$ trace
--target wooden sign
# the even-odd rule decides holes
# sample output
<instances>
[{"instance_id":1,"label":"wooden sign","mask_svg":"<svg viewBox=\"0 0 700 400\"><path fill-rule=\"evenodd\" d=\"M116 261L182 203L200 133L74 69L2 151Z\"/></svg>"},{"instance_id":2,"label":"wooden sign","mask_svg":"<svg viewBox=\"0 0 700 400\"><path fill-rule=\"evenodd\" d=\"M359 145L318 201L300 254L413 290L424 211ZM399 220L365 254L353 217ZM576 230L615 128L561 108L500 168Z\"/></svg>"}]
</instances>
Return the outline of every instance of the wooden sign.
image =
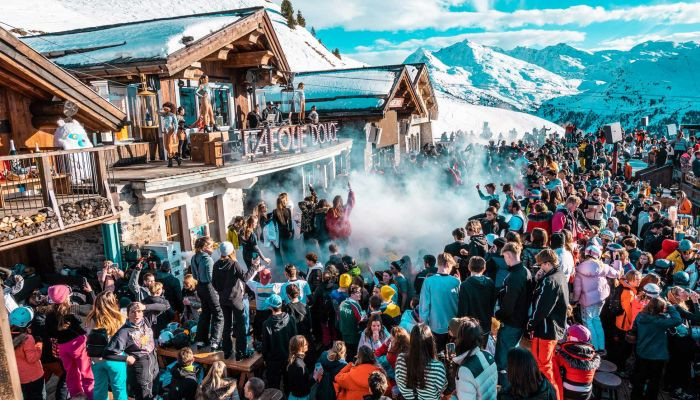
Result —
<instances>
[{"instance_id":1,"label":"wooden sign","mask_svg":"<svg viewBox=\"0 0 700 400\"><path fill-rule=\"evenodd\" d=\"M404 99L405 98L393 98L389 103L389 108L399 108L403 107Z\"/></svg>"},{"instance_id":2,"label":"wooden sign","mask_svg":"<svg viewBox=\"0 0 700 400\"><path fill-rule=\"evenodd\" d=\"M293 152L302 150L303 148L336 141L338 140L337 133L337 122L330 122L326 123L303 125L295 125L275 127L269 127L262 130L243 131L244 155L256 155Z\"/></svg>"}]
</instances>

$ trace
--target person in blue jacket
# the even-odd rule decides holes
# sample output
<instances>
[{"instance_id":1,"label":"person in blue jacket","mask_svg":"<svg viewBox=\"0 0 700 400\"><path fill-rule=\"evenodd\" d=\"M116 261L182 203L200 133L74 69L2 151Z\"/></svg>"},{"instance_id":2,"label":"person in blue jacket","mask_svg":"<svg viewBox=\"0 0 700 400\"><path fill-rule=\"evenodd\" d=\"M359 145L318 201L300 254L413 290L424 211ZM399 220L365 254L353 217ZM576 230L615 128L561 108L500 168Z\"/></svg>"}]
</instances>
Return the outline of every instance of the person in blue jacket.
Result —
<instances>
[{"instance_id":1,"label":"person in blue jacket","mask_svg":"<svg viewBox=\"0 0 700 400\"><path fill-rule=\"evenodd\" d=\"M631 338L636 338L636 355L635 368L632 381L633 389L631 395L632 399L656 400L658 395L659 387L665 362L669 359L667 331L681 324L682 320L675 306L671 305L661 298L654 296L634 320L632 331L627 335ZM655 292L658 296L660 290Z\"/></svg>"},{"instance_id":2,"label":"person in blue jacket","mask_svg":"<svg viewBox=\"0 0 700 400\"><path fill-rule=\"evenodd\" d=\"M422 286L419 305L419 312L421 320L428 325L429 325L436 339L436 345L438 349L442 350L447 342L449 321L457 315L457 310L458 296L460 280L450 274L451 270L456 267L456 263L453 257L447 253L442 253L437 257L438 273L426 278Z\"/></svg>"}]
</instances>

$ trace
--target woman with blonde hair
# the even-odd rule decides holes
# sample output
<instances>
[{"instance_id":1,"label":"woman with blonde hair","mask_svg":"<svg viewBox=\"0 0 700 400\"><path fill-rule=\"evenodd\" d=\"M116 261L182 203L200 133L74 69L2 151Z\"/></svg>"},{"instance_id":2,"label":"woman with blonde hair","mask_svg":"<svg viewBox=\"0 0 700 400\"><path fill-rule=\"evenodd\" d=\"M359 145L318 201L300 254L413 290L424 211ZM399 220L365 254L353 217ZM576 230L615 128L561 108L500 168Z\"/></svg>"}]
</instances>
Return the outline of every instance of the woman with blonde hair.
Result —
<instances>
[{"instance_id":1,"label":"woman with blonde hair","mask_svg":"<svg viewBox=\"0 0 700 400\"><path fill-rule=\"evenodd\" d=\"M243 260L248 268L252 268L253 265L252 260L260 256L264 262L269 264L271 260L263 254L258 243L258 237L255 233L255 230L258 225L258 217L254 215L250 215L247 220L244 228L239 238L239 242L242 248Z\"/></svg>"},{"instance_id":2,"label":"woman with blonde hair","mask_svg":"<svg viewBox=\"0 0 700 400\"><path fill-rule=\"evenodd\" d=\"M127 380L127 372L126 363L121 360L115 360L104 354L104 350L113 336L125 322L125 316L120 312L118 302L113 292L105 291L97 295L93 308L87 316L84 324L89 331L86 343L87 353L92 362L92 370L95 380L95 385L93 397L96 400L108 400L108 390L112 390L113 400L127 400L126 384Z\"/></svg>"},{"instance_id":3,"label":"woman with blonde hair","mask_svg":"<svg viewBox=\"0 0 700 400\"><path fill-rule=\"evenodd\" d=\"M184 311L182 317L181 316L182 321L197 320L199 317L199 309L201 304L197 295L196 290L197 281L192 274L185 274L183 281L182 297L183 299Z\"/></svg>"},{"instance_id":4,"label":"woman with blonde hair","mask_svg":"<svg viewBox=\"0 0 700 400\"><path fill-rule=\"evenodd\" d=\"M289 198L287 193L282 193L277 197L276 207L272 214L272 220L277 226L279 243L275 251L278 265L282 265L295 262L293 241L294 237L293 217L291 208L289 206Z\"/></svg>"},{"instance_id":5,"label":"woman with blonde hair","mask_svg":"<svg viewBox=\"0 0 700 400\"><path fill-rule=\"evenodd\" d=\"M215 361L212 365L208 373L202 381L197 391L196 400L225 400L234 399L238 398L236 390L237 386L234 380L227 379L226 364L222 361Z\"/></svg>"},{"instance_id":6,"label":"woman with blonde hair","mask_svg":"<svg viewBox=\"0 0 700 400\"><path fill-rule=\"evenodd\" d=\"M323 352L316 363L313 376L318 383L317 390L317 398L321 399L336 400L336 393L333 384L335 377L339 371L343 369L347 363L345 359L346 353L346 348L344 342L340 341L335 341L329 350Z\"/></svg>"}]
</instances>

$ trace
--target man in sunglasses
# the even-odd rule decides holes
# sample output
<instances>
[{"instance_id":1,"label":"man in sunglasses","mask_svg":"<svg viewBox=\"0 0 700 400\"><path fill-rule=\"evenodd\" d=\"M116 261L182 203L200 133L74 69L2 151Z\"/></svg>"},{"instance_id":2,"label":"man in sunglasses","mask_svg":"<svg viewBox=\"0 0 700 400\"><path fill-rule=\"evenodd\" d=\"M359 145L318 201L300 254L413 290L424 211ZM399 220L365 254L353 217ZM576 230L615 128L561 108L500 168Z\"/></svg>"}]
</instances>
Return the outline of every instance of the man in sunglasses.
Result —
<instances>
[{"instance_id":1,"label":"man in sunglasses","mask_svg":"<svg viewBox=\"0 0 700 400\"><path fill-rule=\"evenodd\" d=\"M698 270L696 260L696 256L697 252L692 243L689 240L685 239L680 241L678 249L668 256L667 259L673 263L673 268L669 268L667 275L667 280L670 281L674 273L683 271L687 272L690 278L689 283L689 287L692 291L698 283Z\"/></svg>"}]
</instances>

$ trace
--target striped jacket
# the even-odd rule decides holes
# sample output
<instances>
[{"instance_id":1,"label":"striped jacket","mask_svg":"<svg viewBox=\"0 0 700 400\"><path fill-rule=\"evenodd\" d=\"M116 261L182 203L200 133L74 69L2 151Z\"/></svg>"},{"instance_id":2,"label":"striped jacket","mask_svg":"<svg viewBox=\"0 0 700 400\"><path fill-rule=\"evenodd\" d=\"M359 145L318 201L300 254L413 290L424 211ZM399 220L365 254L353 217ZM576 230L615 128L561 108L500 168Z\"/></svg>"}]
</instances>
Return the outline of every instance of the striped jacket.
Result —
<instances>
[{"instance_id":1,"label":"striped jacket","mask_svg":"<svg viewBox=\"0 0 700 400\"><path fill-rule=\"evenodd\" d=\"M426 384L425 388L418 388L414 389L407 386L407 370L406 353L402 353L398 357L395 370L396 383L401 393L405 400L433 400L441 398L442 393L447 386L447 381L446 370L443 364L437 360L431 360L425 369L425 380Z\"/></svg>"}]
</instances>

